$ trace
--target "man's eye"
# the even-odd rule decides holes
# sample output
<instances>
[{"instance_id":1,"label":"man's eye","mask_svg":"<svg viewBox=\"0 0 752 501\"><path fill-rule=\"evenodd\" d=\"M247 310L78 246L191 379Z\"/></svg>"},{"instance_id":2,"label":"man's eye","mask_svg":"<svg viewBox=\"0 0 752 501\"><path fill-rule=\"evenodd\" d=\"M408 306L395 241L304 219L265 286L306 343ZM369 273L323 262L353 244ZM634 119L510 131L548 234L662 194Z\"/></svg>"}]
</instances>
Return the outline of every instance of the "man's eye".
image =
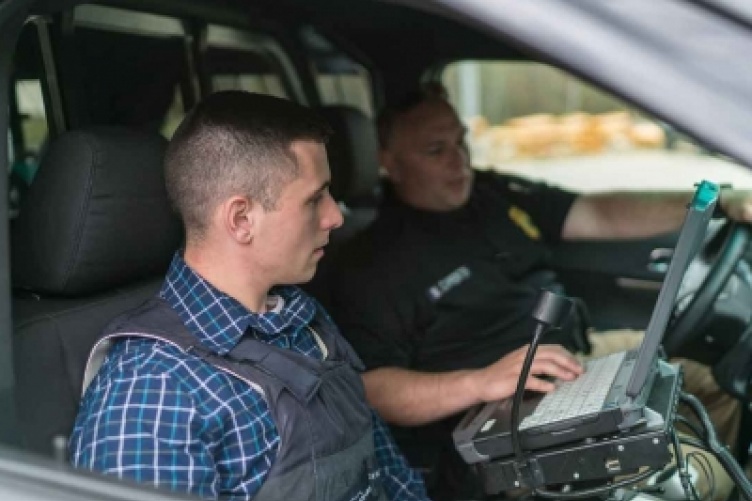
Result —
<instances>
[{"instance_id":1,"label":"man's eye","mask_svg":"<svg viewBox=\"0 0 752 501\"><path fill-rule=\"evenodd\" d=\"M327 188L315 194L310 200L309 200L311 204L315 205L319 205L324 198L324 197L328 195L329 191L328 188Z\"/></svg>"}]
</instances>

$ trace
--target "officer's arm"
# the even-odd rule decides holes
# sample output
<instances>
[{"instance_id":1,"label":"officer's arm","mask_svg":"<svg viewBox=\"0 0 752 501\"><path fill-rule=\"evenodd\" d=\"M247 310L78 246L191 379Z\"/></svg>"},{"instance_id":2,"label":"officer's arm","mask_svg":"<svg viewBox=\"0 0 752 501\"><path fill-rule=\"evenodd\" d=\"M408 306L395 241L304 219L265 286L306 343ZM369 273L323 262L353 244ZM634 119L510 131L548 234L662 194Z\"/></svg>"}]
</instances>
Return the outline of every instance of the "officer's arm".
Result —
<instances>
[{"instance_id":1,"label":"officer's arm","mask_svg":"<svg viewBox=\"0 0 752 501\"><path fill-rule=\"evenodd\" d=\"M419 425L435 421L464 410L476 404L510 397L515 391L527 348L522 347L483 369L473 370L462 370L439 373L422 372L392 367L384 367L368 371L363 377L369 402L387 422L407 426ZM570 380L575 378L582 370L578 362L563 347L552 345L543 345L538 350L531 368L531 375L526 384L527 389L546 392L553 390L554 384L536 376L544 375Z\"/></svg>"},{"instance_id":2,"label":"officer's arm","mask_svg":"<svg viewBox=\"0 0 752 501\"><path fill-rule=\"evenodd\" d=\"M692 191L667 193L654 192L652 193L609 193L581 196L576 199L567 216L562 231L562 238L567 240L584 239L609 239L646 237L675 230L680 226L686 213L686 208L693 195ZM719 203L723 213L729 218L739 222L752 223L752 191L734 190L723 190Z\"/></svg>"},{"instance_id":3,"label":"officer's arm","mask_svg":"<svg viewBox=\"0 0 752 501\"><path fill-rule=\"evenodd\" d=\"M596 239L642 238L676 230L680 226L686 213L687 203L691 200L692 193L659 193L611 193L579 196L569 211L562 230L562 238L566 240Z\"/></svg>"}]
</instances>

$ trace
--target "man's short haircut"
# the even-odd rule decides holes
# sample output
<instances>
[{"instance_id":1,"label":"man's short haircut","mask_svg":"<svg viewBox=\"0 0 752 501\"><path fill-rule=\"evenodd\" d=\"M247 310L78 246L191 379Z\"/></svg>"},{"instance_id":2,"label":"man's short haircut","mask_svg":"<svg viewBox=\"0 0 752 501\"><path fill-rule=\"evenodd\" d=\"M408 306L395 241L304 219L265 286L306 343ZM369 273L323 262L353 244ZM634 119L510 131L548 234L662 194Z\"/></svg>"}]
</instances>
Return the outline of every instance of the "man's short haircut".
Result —
<instances>
[{"instance_id":1,"label":"man's short haircut","mask_svg":"<svg viewBox=\"0 0 752 501\"><path fill-rule=\"evenodd\" d=\"M268 211L275 209L278 196L284 186L299 174L297 160L290 147L294 141L307 140L324 144L332 133L329 125L310 109L284 99L240 91L223 91L210 95L195 107L183 120L170 141L165 158L165 175L168 194L173 205L183 221L188 239L203 236L212 213L218 204L232 196L247 196Z\"/></svg>"},{"instance_id":2,"label":"man's short haircut","mask_svg":"<svg viewBox=\"0 0 752 501\"><path fill-rule=\"evenodd\" d=\"M398 118L425 102L436 100L448 102L448 94L446 89L440 82L429 82L407 93L400 99L393 104L386 107L380 112L377 121L377 130L380 147L383 149L389 145L395 124Z\"/></svg>"}]
</instances>

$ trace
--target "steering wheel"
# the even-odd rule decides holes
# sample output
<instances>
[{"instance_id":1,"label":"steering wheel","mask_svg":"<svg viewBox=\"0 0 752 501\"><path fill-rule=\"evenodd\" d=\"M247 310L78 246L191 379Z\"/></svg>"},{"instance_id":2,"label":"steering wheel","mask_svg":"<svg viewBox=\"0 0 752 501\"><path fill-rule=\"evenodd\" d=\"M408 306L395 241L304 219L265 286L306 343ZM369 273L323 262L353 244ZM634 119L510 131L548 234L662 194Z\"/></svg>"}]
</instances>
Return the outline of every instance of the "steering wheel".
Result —
<instances>
[{"instance_id":1,"label":"steering wheel","mask_svg":"<svg viewBox=\"0 0 752 501\"><path fill-rule=\"evenodd\" d=\"M743 224L727 221L715 237L709 241L697 257L711 264L709 271L687 306L668 327L664 335L663 344L668 356L681 356L684 349L700 335L707 319L707 315L716 299L720 295L746 251L752 235L752 228L747 224Z\"/></svg>"}]
</instances>

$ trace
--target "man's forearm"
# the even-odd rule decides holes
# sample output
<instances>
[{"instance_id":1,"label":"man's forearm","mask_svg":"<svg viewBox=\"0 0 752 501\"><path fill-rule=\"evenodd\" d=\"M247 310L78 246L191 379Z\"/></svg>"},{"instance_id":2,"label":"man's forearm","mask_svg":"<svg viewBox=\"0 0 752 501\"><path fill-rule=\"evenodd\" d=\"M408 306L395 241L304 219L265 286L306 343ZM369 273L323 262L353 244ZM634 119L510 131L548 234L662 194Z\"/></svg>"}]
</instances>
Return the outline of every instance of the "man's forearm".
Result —
<instances>
[{"instance_id":1,"label":"man's forearm","mask_svg":"<svg viewBox=\"0 0 752 501\"><path fill-rule=\"evenodd\" d=\"M385 367L366 372L363 377L369 402L387 422L405 426L414 426L434 421L456 413L480 402L472 383L471 378L473 370L462 370L443 373L428 373L390 367Z\"/></svg>"},{"instance_id":2,"label":"man's forearm","mask_svg":"<svg viewBox=\"0 0 752 501\"><path fill-rule=\"evenodd\" d=\"M686 192L677 192L673 193L612 193L580 196L574 203L565 222L562 237L567 240L582 239L610 239L647 237L676 230L681 224L686 213L686 207L692 195Z\"/></svg>"}]
</instances>

